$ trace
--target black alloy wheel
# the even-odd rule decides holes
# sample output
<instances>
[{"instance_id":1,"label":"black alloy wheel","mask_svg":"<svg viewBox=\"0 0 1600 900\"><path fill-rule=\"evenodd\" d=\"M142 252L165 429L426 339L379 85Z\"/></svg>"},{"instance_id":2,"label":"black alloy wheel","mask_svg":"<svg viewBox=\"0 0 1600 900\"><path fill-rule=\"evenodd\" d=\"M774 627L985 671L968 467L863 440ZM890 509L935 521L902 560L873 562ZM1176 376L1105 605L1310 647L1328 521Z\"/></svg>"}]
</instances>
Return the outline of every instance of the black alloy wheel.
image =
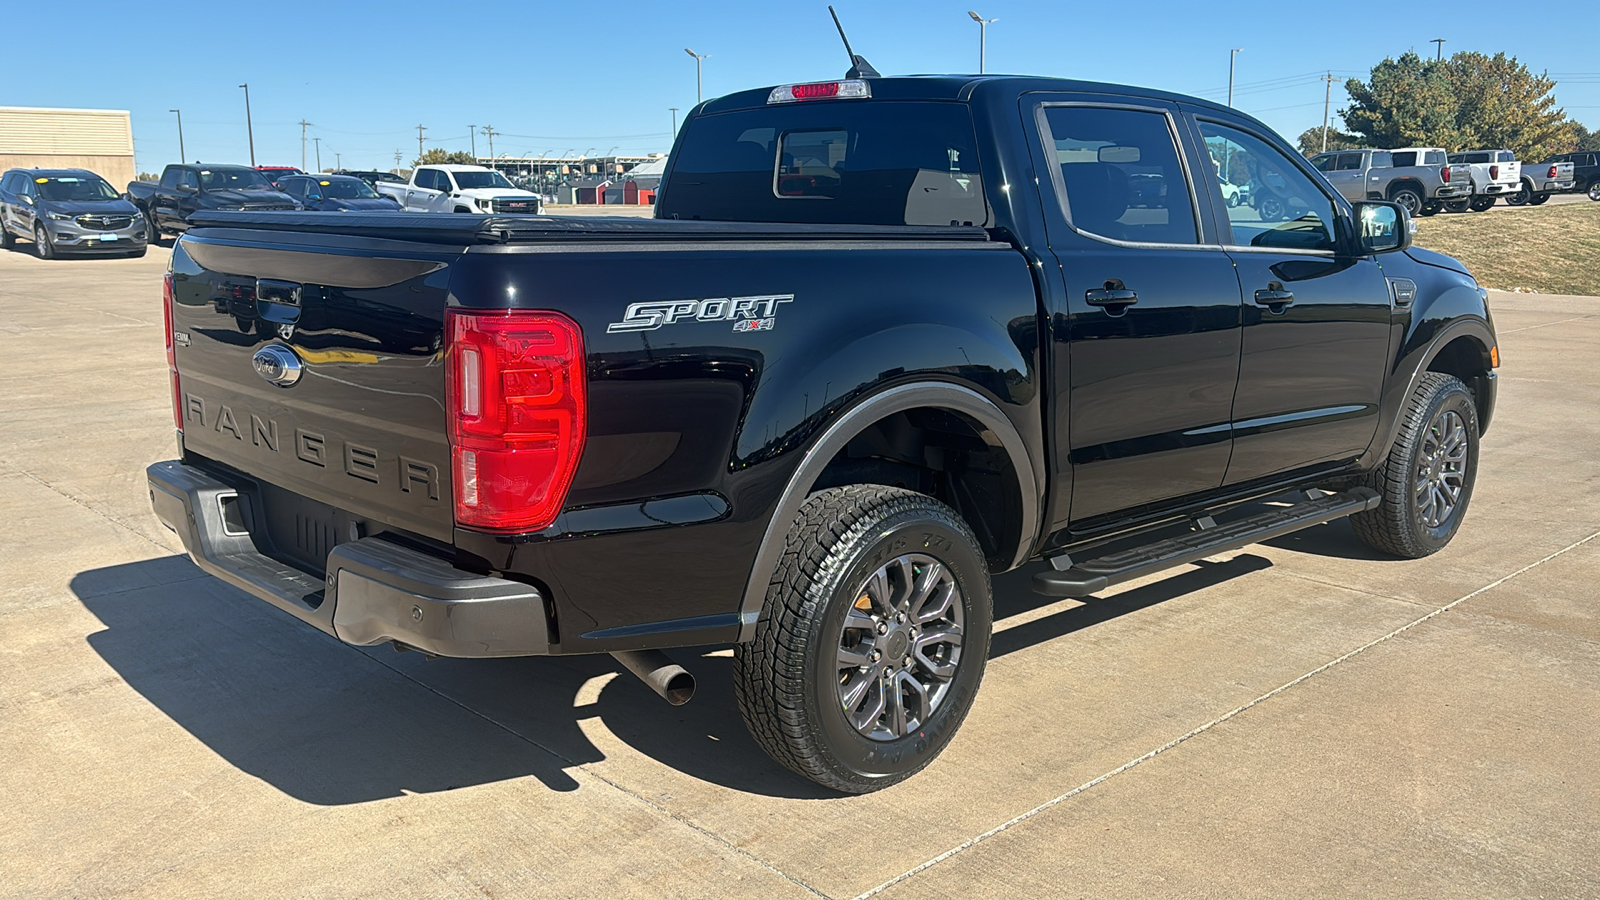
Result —
<instances>
[{"instance_id":1,"label":"black alloy wheel","mask_svg":"<svg viewBox=\"0 0 1600 900\"><path fill-rule=\"evenodd\" d=\"M1587 189L1587 195L1591 201L1600 201L1600 177L1591 181Z\"/></svg>"},{"instance_id":2,"label":"black alloy wheel","mask_svg":"<svg viewBox=\"0 0 1600 900\"><path fill-rule=\"evenodd\" d=\"M1522 206L1530 202L1532 195L1532 191L1527 182L1522 182L1517 191L1505 197L1506 203L1511 206Z\"/></svg>"},{"instance_id":3,"label":"black alloy wheel","mask_svg":"<svg viewBox=\"0 0 1600 900\"><path fill-rule=\"evenodd\" d=\"M1550 199L1551 194L1547 192L1533 194L1530 198L1529 203L1534 206L1542 205Z\"/></svg>"}]
</instances>

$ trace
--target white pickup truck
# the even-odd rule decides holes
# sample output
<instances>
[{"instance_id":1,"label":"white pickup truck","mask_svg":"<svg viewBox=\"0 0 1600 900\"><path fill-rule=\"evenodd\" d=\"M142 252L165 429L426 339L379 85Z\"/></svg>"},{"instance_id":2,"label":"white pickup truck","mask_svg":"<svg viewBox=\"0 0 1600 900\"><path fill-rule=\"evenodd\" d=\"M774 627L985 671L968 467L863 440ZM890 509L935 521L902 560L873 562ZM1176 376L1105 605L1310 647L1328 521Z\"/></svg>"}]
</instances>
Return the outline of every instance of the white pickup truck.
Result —
<instances>
[{"instance_id":1,"label":"white pickup truck","mask_svg":"<svg viewBox=\"0 0 1600 900\"><path fill-rule=\"evenodd\" d=\"M398 200L406 211L425 212L508 214L542 214L542 201L539 195L513 186L501 173L487 167L456 164L420 165L412 172L410 182L404 184L381 182L374 185L377 191Z\"/></svg>"},{"instance_id":2,"label":"white pickup truck","mask_svg":"<svg viewBox=\"0 0 1600 900\"><path fill-rule=\"evenodd\" d=\"M1473 195L1470 200L1448 203L1444 206L1449 212L1484 211L1492 207L1498 198L1517 194L1521 186L1521 166L1514 153L1507 149L1466 151L1449 154L1450 163L1470 164L1472 173Z\"/></svg>"}]
</instances>

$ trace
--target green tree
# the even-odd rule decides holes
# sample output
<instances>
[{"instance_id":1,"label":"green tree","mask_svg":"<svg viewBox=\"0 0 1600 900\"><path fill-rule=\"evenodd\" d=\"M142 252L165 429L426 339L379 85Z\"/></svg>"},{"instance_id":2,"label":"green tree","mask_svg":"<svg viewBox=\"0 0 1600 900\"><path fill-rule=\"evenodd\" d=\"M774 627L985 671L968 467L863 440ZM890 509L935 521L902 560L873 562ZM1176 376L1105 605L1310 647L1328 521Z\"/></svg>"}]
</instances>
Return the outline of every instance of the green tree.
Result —
<instances>
[{"instance_id":1,"label":"green tree","mask_svg":"<svg viewBox=\"0 0 1600 900\"><path fill-rule=\"evenodd\" d=\"M1574 121L1573 125L1577 135L1576 145L1574 149L1590 151L1600 150L1600 129L1591 130L1587 129L1582 125Z\"/></svg>"},{"instance_id":2,"label":"green tree","mask_svg":"<svg viewBox=\"0 0 1600 900\"><path fill-rule=\"evenodd\" d=\"M1526 160L1543 158L1577 140L1562 109L1555 105L1553 78L1531 72L1514 57L1462 51L1445 60L1428 61L1409 51L1397 59L1386 59L1374 66L1368 80L1351 79L1345 84L1352 104L1339 112L1347 127L1359 138L1376 147L1439 146L1452 150L1504 147Z\"/></svg>"},{"instance_id":3,"label":"green tree","mask_svg":"<svg viewBox=\"0 0 1600 900\"><path fill-rule=\"evenodd\" d=\"M477 160L470 153L463 151L447 151L441 148L432 148L423 153L421 157L413 161L412 166L423 165L454 164L476 164Z\"/></svg>"},{"instance_id":4,"label":"green tree","mask_svg":"<svg viewBox=\"0 0 1600 900\"><path fill-rule=\"evenodd\" d=\"M1307 130L1300 135L1297 142L1298 148L1308 158L1324 150L1335 150L1354 149L1363 146L1360 139L1354 135L1343 132L1330 125L1327 129L1326 147L1324 147L1323 126L1316 126Z\"/></svg>"}]
</instances>

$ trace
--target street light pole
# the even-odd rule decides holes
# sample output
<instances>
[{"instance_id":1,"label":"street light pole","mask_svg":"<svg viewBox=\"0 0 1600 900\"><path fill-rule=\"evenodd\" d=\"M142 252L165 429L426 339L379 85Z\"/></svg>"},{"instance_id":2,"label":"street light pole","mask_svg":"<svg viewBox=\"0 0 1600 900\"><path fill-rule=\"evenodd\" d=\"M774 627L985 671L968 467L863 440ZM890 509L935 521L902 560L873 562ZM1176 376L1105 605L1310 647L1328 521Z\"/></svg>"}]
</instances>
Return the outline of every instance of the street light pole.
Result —
<instances>
[{"instance_id":1,"label":"street light pole","mask_svg":"<svg viewBox=\"0 0 1600 900\"><path fill-rule=\"evenodd\" d=\"M1442 44L1446 42L1446 39L1433 39L1429 42L1436 43L1436 61L1442 60Z\"/></svg>"},{"instance_id":2,"label":"street light pole","mask_svg":"<svg viewBox=\"0 0 1600 900\"><path fill-rule=\"evenodd\" d=\"M1231 108L1233 105L1233 92L1234 82L1235 60L1236 54L1244 48L1235 48L1230 50L1230 68L1227 105Z\"/></svg>"},{"instance_id":3,"label":"street light pole","mask_svg":"<svg viewBox=\"0 0 1600 900\"><path fill-rule=\"evenodd\" d=\"M702 55L695 53L692 49L685 48L685 52L696 60L697 78L697 105L703 102L703 70L702 65L704 59L709 58L710 54Z\"/></svg>"},{"instance_id":4,"label":"street light pole","mask_svg":"<svg viewBox=\"0 0 1600 900\"><path fill-rule=\"evenodd\" d=\"M178 134L180 143L180 163L186 162L186 154L184 148L183 134L180 109L171 109L168 111L177 115Z\"/></svg>"},{"instance_id":5,"label":"street light pole","mask_svg":"<svg viewBox=\"0 0 1600 900\"><path fill-rule=\"evenodd\" d=\"M256 164L253 143L253 124L251 118L248 84L244 83L239 86L244 92L247 116L247 132L249 143L251 165L253 168Z\"/></svg>"},{"instance_id":6,"label":"street light pole","mask_svg":"<svg viewBox=\"0 0 1600 900\"><path fill-rule=\"evenodd\" d=\"M471 142L471 152L475 162L477 161L477 157L475 145L475 136L477 126L474 124L469 124L469 138Z\"/></svg>"},{"instance_id":7,"label":"street light pole","mask_svg":"<svg viewBox=\"0 0 1600 900\"><path fill-rule=\"evenodd\" d=\"M979 14L974 11L969 11L969 17L980 25L980 61L979 74L984 74L986 66L986 29L987 25L998 21L998 19L983 19Z\"/></svg>"}]
</instances>

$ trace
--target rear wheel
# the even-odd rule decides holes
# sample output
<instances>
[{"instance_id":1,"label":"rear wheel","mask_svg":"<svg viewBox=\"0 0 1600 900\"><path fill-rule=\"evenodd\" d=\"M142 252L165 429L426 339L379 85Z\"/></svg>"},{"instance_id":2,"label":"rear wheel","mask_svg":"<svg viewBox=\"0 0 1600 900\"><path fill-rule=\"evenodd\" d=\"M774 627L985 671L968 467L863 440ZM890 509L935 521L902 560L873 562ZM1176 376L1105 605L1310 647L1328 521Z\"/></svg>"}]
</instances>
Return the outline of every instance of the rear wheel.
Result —
<instances>
[{"instance_id":1,"label":"rear wheel","mask_svg":"<svg viewBox=\"0 0 1600 900\"><path fill-rule=\"evenodd\" d=\"M49 238L47 231L42 223L37 223L34 232L35 254L39 259L52 259L56 257L55 249Z\"/></svg>"},{"instance_id":2,"label":"rear wheel","mask_svg":"<svg viewBox=\"0 0 1600 900\"><path fill-rule=\"evenodd\" d=\"M1282 200L1274 196L1265 196L1257 203L1257 210L1262 221L1277 221L1283 218L1286 208Z\"/></svg>"},{"instance_id":3,"label":"rear wheel","mask_svg":"<svg viewBox=\"0 0 1600 900\"><path fill-rule=\"evenodd\" d=\"M1538 193L1530 195L1529 204L1536 206L1541 205L1548 201L1551 195L1548 193Z\"/></svg>"},{"instance_id":4,"label":"rear wheel","mask_svg":"<svg viewBox=\"0 0 1600 900\"><path fill-rule=\"evenodd\" d=\"M1587 195L1591 201L1600 201L1600 177L1590 182L1587 191Z\"/></svg>"},{"instance_id":5,"label":"rear wheel","mask_svg":"<svg viewBox=\"0 0 1600 900\"><path fill-rule=\"evenodd\" d=\"M1421 212L1423 216L1432 216L1438 214L1442 209L1441 203L1436 202L1428 202L1422 205Z\"/></svg>"},{"instance_id":6,"label":"rear wheel","mask_svg":"<svg viewBox=\"0 0 1600 900\"><path fill-rule=\"evenodd\" d=\"M1472 200L1460 200L1458 201L1448 201L1443 204L1445 210L1452 213L1463 213L1468 212L1471 208Z\"/></svg>"},{"instance_id":7,"label":"rear wheel","mask_svg":"<svg viewBox=\"0 0 1600 900\"><path fill-rule=\"evenodd\" d=\"M1361 482L1379 492L1383 503L1376 509L1350 517L1356 533L1367 545L1403 558L1415 559L1430 555L1446 546L1459 528L1471 498L1475 479L1479 439L1477 414L1472 395L1459 379L1446 373L1427 373L1407 402L1399 431L1386 459Z\"/></svg>"},{"instance_id":8,"label":"rear wheel","mask_svg":"<svg viewBox=\"0 0 1600 900\"><path fill-rule=\"evenodd\" d=\"M1393 192L1390 199L1406 210L1408 214L1414 217L1420 212L1425 211L1425 207L1421 196L1415 189L1408 187L1401 187Z\"/></svg>"},{"instance_id":9,"label":"rear wheel","mask_svg":"<svg viewBox=\"0 0 1600 900\"><path fill-rule=\"evenodd\" d=\"M786 539L784 555L772 580L753 642L736 647L734 665L736 695L741 713L755 740L781 765L828 788L849 793L873 792L910 777L936 759L964 720L979 687L988 653L992 607L987 565L973 532L955 511L927 495L878 485L857 485L824 490L808 498Z\"/></svg>"},{"instance_id":10,"label":"rear wheel","mask_svg":"<svg viewBox=\"0 0 1600 900\"><path fill-rule=\"evenodd\" d=\"M1524 182L1519 187L1517 191L1505 197L1507 204L1511 206L1521 206L1529 203L1532 196L1532 191L1528 183Z\"/></svg>"},{"instance_id":11,"label":"rear wheel","mask_svg":"<svg viewBox=\"0 0 1600 900\"><path fill-rule=\"evenodd\" d=\"M1481 212L1486 211L1495 205L1496 199L1494 196L1486 196L1473 199L1470 204L1470 209L1474 212Z\"/></svg>"}]
</instances>

